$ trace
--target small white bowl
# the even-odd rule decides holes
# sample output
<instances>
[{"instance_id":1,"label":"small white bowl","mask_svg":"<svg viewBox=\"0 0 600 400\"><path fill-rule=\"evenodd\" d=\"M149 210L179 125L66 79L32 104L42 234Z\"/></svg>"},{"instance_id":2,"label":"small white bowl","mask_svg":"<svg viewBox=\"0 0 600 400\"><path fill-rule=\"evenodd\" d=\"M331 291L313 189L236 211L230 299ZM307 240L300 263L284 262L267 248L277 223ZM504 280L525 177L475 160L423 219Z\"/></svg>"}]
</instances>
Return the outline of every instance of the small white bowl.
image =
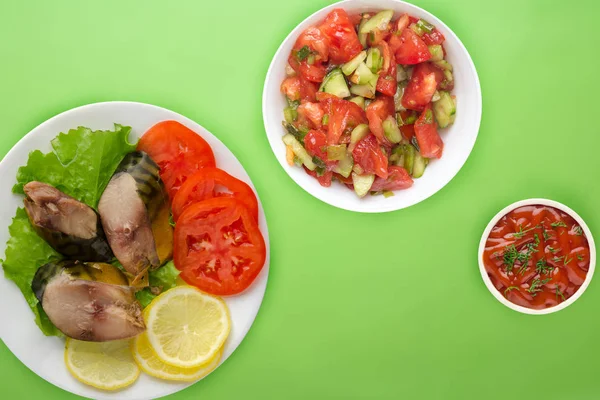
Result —
<instances>
[{"instance_id":1,"label":"small white bowl","mask_svg":"<svg viewBox=\"0 0 600 400\"><path fill-rule=\"evenodd\" d=\"M482 278L489 291L500 302L506 306L514 310L525 314L538 315L553 313L561 310L567 307L573 303L581 296L588 286L593 276L596 262L596 250L592 234L585 222L577 213L567 206L561 203L552 200L537 198L518 201L506 207L496 214L489 223L483 233L479 246L478 255L479 267ZM540 310L527 308L513 303L508 300L496 289L488 275L483 260L483 255L485 248L486 242L491 231L500 219L510 212L520 207L529 205L542 205L556 208L564 212L573 218L581 227L588 241L590 252L590 265L584 282L578 290L569 298L565 301L555 306Z\"/></svg>"},{"instance_id":2,"label":"small white bowl","mask_svg":"<svg viewBox=\"0 0 600 400\"><path fill-rule=\"evenodd\" d=\"M456 175L467 159L475 143L480 124L482 108L481 91L478 76L470 56L465 47L454 33L440 20L426 11L411 4L395 0L347 0L333 4L314 13L297 26L286 38L277 51L268 70L263 91L263 117L267 136L274 154L283 168L298 185L315 197L335 207L358 212L385 212L397 210L416 204L434 194L442 188ZM456 84L452 92L457 98L458 104L455 124L440 131L445 145L443 157L430 163L423 177L416 179L411 189L395 192L395 196L387 198L380 196L367 196L361 199L341 184L335 183L329 188L321 187L316 179L306 174L304 170L296 166L290 168L285 159L285 147L281 139L285 133L282 126L283 110L286 105L286 100L280 92L280 85L286 75L285 70L287 59L296 40L302 31L321 22L332 9L342 8L351 13L389 9L395 10L396 16L402 13L425 19L442 32L446 39L444 44L447 54L447 60L453 65Z\"/></svg>"}]
</instances>

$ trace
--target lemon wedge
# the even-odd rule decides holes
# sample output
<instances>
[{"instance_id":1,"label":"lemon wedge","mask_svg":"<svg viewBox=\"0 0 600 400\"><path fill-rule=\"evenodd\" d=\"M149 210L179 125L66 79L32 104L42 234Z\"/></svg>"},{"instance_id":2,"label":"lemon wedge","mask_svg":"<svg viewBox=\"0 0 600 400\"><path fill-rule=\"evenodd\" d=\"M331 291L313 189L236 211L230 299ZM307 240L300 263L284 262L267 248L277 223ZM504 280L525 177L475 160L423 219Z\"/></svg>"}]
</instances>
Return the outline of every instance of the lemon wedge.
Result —
<instances>
[{"instance_id":1,"label":"lemon wedge","mask_svg":"<svg viewBox=\"0 0 600 400\"><path fill-rule=\"evenodd\" d=\"M85 384L104 390L118 390L133 384L140 374L140 370L133 358L130 349L130 340L124 340L104 342L88 342L67 338L64 357L67 369L76 379Z\"/></svg>"},{"instance_id":2,"label":"lemon wedge","mask_svg":"<svg viewBox=\"0 0 600 400\"><path fill-rule=\"evenodd\" d=\"M221 358L222 350L219 350L215 356L206 364L199 367L191 368L181 368L172 366L164 363L157 357L148 340L146 332L137 336L132 342L132 353L136 362L143 371L150 375L161 379L177 381L195 381L207 375L217 367Z\"/></svg>"},{"instance_id":3,"label":"lemon wedge","mask_svg":"<svg viewBox=\"0 0 600 400\"><path fill-rule=\"evenodd\" d=\"M224 301L220 298L206 294L191 286L178 286L163 293L154 299L145 311L147 330L147 338L158 359L164 363L178 368L197 368L209 363L217 354L222 347L229 334L231 327L229 312Z\"/></svg>"}]
</instances>

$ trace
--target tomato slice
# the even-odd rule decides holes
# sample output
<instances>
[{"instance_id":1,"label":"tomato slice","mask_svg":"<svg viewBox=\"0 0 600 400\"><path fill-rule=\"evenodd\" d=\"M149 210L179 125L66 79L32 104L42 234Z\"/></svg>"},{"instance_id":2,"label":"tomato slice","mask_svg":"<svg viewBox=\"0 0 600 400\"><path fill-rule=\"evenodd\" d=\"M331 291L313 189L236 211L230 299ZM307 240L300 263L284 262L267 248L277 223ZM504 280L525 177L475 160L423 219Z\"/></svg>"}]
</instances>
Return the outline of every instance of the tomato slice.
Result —
<instances>
[{"instance_id":1,"label":"tomato slice","mask_svg":"<svg viewBox=\"0 0 600 400\"><path fill-rule=\"evenodd\" d=\"M280 86L280 90L289 100L294 101L300 100L300 85L301 87L300 79L296 76L292 76L294 77L289 77L284 80Z\"/></svg>"},{"instance_id":2,"label":"tomato slice","mask_svg":"<svg viewBox=\"0 0 600 400\"><path fill-rule=\"evenodd\" d=\"M265 243L256 221L247 209L238 200L228 197L217 197L192 204L185 209L178 219L174 233L174 262L177 269L181 271L180 275L185 282L213 295L232 295L240 293L250 286L264 266L266 255Z\"/></svg>"},{"instance_id":3,"label":"tomato slice","mask_svg":"<svg viewBox=\"0 0 600 400\"><path fill-rule=\"evenodd\" d=\"M380 146L377 139L373 134L370 134L361 140L360 140L352 152L355 163L359 165L363 170L365 174L375 174L384 179L388 179L388 160L387 156L383 151Z\"/></svg>"},{"instance_id":4,"label":"tomato slice","mask_svg":"<svg viewBox=\"0 0 600 400\"><path fill-rule=\"evenodd\" d=\"M404 168L397 166L388 166L388 178L384 179L380 177L376 177L375 181L374 181L370 190L375 192L384 191L388 191L401 190L409 188L413 185L414 182L412 178Z\"/></svg>"},{"instance_id":5,"label":"tomato slice","mask_svg":"<svg viewBox=\"0 0 600 400\"><path fill-rule=\"evenodd\" d=\"M437 127L433 115L430 104L426 106L423 112L417 120L414 125L415 134L420 150L422 156L428 158L441 158L444 145L442 140L437 131Z\"/></svg>"},{"instance_id":6,"label":"tomato slice","mask_svg":"<svg viewBox=\"0 0 600 400\"><path fill-rule=\"evenodd\" d=\"M328 144L333 145L340 143L342 135L348 130L352 129L359 124L367 122L363 109L355 103L335 97L329 97L322 101L324 107L324 111L328 116L328 131L327 140Z\"/></svg>"},{"instance_id":7,"label":"tomato slice","mask_svg":"<svg viewBox=\"0 0 600 400\"><path fill-rule=\"evenodd\" d=\"M439 30L435 29L430 33L425 33L422 37L423 41L429 46L430 45L440 45L445 41L445 37L444 36Z\"/></svg>"},{"instance_id":8,"label":"tomato slice","mask_svg":"<svg viewBox=\"0 0 600 400\"><path fill-rule=\"evenodd\" d=\"M313 177L318 180L319 184L324 187L330 187L332 182L333 174L331 171L326 171L321 175L319 175L316 171L312 171L304 167L305 170L307 174Z\"/></svg>"},{"instance_id":9,"label":"tomato slice","mask_svg":"<svg viewBox=\"0 0 600 400\"><path fill-rule=\"evenodd\" d=\"M427 46L423 40L411 29L404 29L400 35L399 42L394 44L396 60L398 64L408 65L421 63L430 59L431 55Z\"/></svg>"},{"instance_id":10,"label":"tomato slice","mask_svg":"<svg viewBox=\"0 0 600 400\"><path fill-rule=\"evenodd\" d=\"M410 124L408 125L403 125L399 127L403 138L409 141L415 136L414 124Z\"/></svg>"},{"instance_id":11,"label":"tomato slice","mask_svg":"<svg viewBox=\"0 0 600 400\"><path fill-rule=\"evenodd\" d=\"M172 202L172 211L174 220L177 221L179 217L186 207L193 203L215 197L231 197L236 198L239 202L245 206L253 217L258 221L258 205L256 197L252 189L244 182L230 175L226 172L217 168L204 168L195 174L189 177L179 189Z\"/></svg>"},{"instance_id":12,"label":"tomato slice","mask_svg":"<svg viewBox=\"0 0 600 400\"><path fill-rule=\"evenodd\" d=\"M422 111L426 105L430 103L433 96L440 83L444 78L443 72L438 68L427 62L416 65L414 68L412 76L403 94L402 100L402 104L405 108L413 110Z\"/></svg>"},{"instance_id":13,"label":"tomato slice","mask_svg":"<svg viewBox=\"0 0 600 400\"><path fill-rule=\"evenodd\" d=\"M346 11L339 8L331 11L323 22L319 28L328 39L330 44L329 51L329 56L332 63L338 64L347 62L353 58L361 52L363 48L359 41L357 33Z\"/></svg>"},{"instance_id":14,"label":"tomato slice","mask_svg":"<svg viewBox=\"0 0 600 400\"><path fill-rule=\"evenodd\" d=\"M388 96L394 96L397 89L397 65L392 55L390 48L386 42L381 42L378 48L379 48L383 58L383 66L376 87L377 91Z\"/></svg>"},{"instance_id":15,"label":"tomato slice","mask_svg":"<svg viewBox=\"0 0 600 400\"><path fill-rule=\"evenodd\" d=\"M386 96L378 96L376 100L372 101L366 108L366 116L368 120L370 130L377 138L382 143L387 143L387 140L384 135L383 126L383 121L389 116L395 114L395 107L393 98Z\"/></svg>"},{"instance_id":16,"label":"tomato slice","mask_svg":"<svg viewBox=\"0 0 600 400\"><path fill-rule=\"evenodd\" d=\"M177 121L162 121L150 128L141 138L136 149L146 152L160 167L160 176L171 199L173 199L177 191L187 178L203 167L215 167L214 155L210 146L202 137Z\"/></svg>"}]
</instances>

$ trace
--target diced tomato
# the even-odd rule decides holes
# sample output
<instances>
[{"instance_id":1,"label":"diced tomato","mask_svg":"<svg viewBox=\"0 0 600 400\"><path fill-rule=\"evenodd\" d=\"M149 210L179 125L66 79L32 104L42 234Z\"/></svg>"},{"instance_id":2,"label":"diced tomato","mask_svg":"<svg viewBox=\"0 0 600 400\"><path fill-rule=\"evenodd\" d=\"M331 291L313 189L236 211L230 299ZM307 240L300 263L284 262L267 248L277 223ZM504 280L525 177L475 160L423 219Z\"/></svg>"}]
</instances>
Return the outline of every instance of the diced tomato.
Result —
<instances>
[{"instance_id":1,"label":"diced tomato","mask_svg":"<svg viewBox=\"0 0 600 400\"><path fill-rule=\"evenodd\" d=\"M320 103L306 102L298 106L297 110L298 114L310 122L313 128L320 129L322 125L322 121L324 114L323 108Z\"/></svg>"},{"instance_id":2,"label":"diced tomato","mask_svg":"<svg viewBox=\"0 0 600 400\"><path fill-rule=\"evenodd\" d=\"M411 16L409 16L409 24L414 24L412 23L416 24L417 23L419 19L415 17Z\"/></svg>"},{"instance_id":3,"label":"diced tomato","mask_svg":"<svg viewBox=\"0 0 600 400\"><path fill-rule=\"evenodd\" d=\"M321 63L308 64L307 60L300 61L292 54L289 55L288 62L293 69L298 73L308 80L314 82L321 82L325 76L327 71L325 65Z\"/></svg>"},{"instance_id":4,"label":"diced tomato","mask_svg":"<svg viewBox=\"0 0 600 400\"><path fill-rule=\"evenodd\" d=\"M395 28L391 34L388 39L388 43L390 48L391 53L395 55L397 51L402 45L401 35L404 30L408 27L409 21L409 17L407 14L403 14L403 15L399 17L395 24Z\"/></svg>"},{"instance_id":5,"label":"diced tomato","mask_svg":"<svg viewBox=\"0 0 600 400\"><path fill-rule=\"evenodd\" d=\"M398 19L396 23L395 29L395 33L399 35L400 35L405 28L407 28L410 22L410 17L406 14L402 14Z\"/></svg>"},{"instance_id":6,"label":"diced tomato","mask_svg":"<svg viewBox=\"0 0 600 400\"><path fill-rule=\"evenodd\" d=\"M383 126L383 121L390 115L394 115L395 109L393 98L386 96L378 96L376 100L372 101L366 108L366 116L368 120L370 130L382 144L388 141L387 140L384 135Z\"/></svg>"},{"instance_id":7,"label":"diced tomato","mask_svg":"<svg viewBox=\"0 0 600 400\"><path fill-rule=\"evenodd\" d=\"M329 49L329 56L332 62L337 64L346 62L350 60L363 50L363 48L359 41L357 33L353 24L345 10L338 8L330 12L323 23L318 27L328 39L330 44Z\"/></svg>"},{"instance_id":8,"label":"diced tomato","mask_svg":"<svg viewBox=\"0 0 600 400\"><path fill-rule=\"evenodd\" d=\"M339 99L339 97L332 94L320 91L319 90L316 94L316 97L317 101L322 102L326 100L327 99Z\"/></svg>"},{"instance_id":9,"label":"diced tomato","mask_svg":"<svg viewBox=\"0 0 600 400\"><path fill-rule=\"evenodd\" d=\"M280 91L291 101L295 101L300 99L300 79L296 76L292 77L287 77L282 83L280 87Z\"/></svg>"},{"instance_id":10,"label":"diced tomato","mask_svg":"<svg viewBox=\"0 0 600 400\"><path fill-rule=\"evenodd\" d=\"M352 153L355 163L359 165L363 170L365 174L374 174L386 180L388 176L388 158L381 148L377 139L373 134L370 134L358 142Z\"/></svg>"},{"instance_id":11,"label":"diced tomato","mask_svg":"<svg viewBox=\"0 0 600 400\"><path fill-rule=\"evenodd\" d=\"M306 79L301 75L299 76L300 84L300 98L302 102L312 102L316 101L316 94L318 90L318 86L317 84Z\"/></svg>"},{"instance_id":12,"label":"diced tomato","mask_svg":"<svg viewBox=\"0 0 600 400\"><path fill-rule=\"evenodd\" d=\"M403 125L399 127L403 138L409 141L415 136L414 124L410 124L408 125Z\"/></svg>"},{"instance_id":13,"label":"diced tomato","mask_svg":"<svg viewBox=\"0 0 600 400\"><path fill-rule=\"evenodd\" d=\"M315 27L309 27L299 36L293 48L293 52L301 49L305 46L307 46L311 52L311 53L315 55L315 61L327 62L329 54L329 40L323 33L321 30Z\"/></svg>"},{"instance_id":14,"label":"diced tomato","mask_svg":"<svg viewBox=\"0 0 600 400\"><path fill-rule=\"evenodd\" d=\"M393 47L395 50L395 56L398 64L408 65L421 63L430 59L431 55L427 46L423 40L411 29L404 29L400 35L399 42L395 41Z\"/></svg>"},{"instance_id":15,"label":"diced tomato","mask_svg":"<svg viewBox=\"0 0 600 400\"><path fill-rule=\"evenodd\" d=\"M388 96L394 96L397 89L397 79L396 75L397 71L397 65L391 53L390 48L386 42L381 42L378 48L379 48L383 58L383 66L377 83L376 90Z\"/></svg>"},{"instance_id":16,"label":"diced tomato","mask_svg":"<svg viewBox=\"0 0 600 400\"><path fill-rule=\"evenodd\" d=\"M414 182L412 178L404 168L397 166L388 166L388 175L387 180L377 176L370 190L375 192L384 191L390 191L406 189L411 187Z\"/></svg>"},{"instance_id":17,"label":"diced tomato","mask_svg":"<svg viewBox=\"0 0 600 400\"><path fill-rule=\"evenodd\" d=\"M304 168L307 174L317 179L320 185L324 187L330 187L332 182L333 174L331 171L325 171L322 175L318 176L320 175L315 171L311 171L305 167Z\"/></svg>"},{"instance_id":18,"label":"diced tomato","mask_svg":"<svg viewBox=\"0 0 600 400\"><path fill-rule=\"evenodd\" d=\"M402 100L402 104L405 108L419 111L423 110L426 105L430 103L433 96L439 84L444 78L443 72L438 68L427 62L419 64L414 67L412 76L403 94Z\"/></svg>"},{"instance_id":19,"label":"diced tomato","mask_svg":"<svg viewBox=\"0 0 600 400\"><path fill-rule=\"evenodd\" d=\"M328 138L327 143L333 145L338 144L341 137L345 131L351 129L360 124L367 122L363 109L355 103L345 100L337 98L328 98L323 101L325 113L329 115L328 120Z\"/></svg>"},{"instance_id":20,"label":"diced tomato","mask_svg":"<svg viewBox=\"0 0 600 400\"><path fill-rule=\"evenodd\" d=\"M321 159L322 161L327 162L327 155L326 151L327 147L327 135L323 132L319 130L310 130L306 135L304 139L305 147L307 151L311 156L315 156Z\"/></svg>"},{"instance_id":21,"label":"diced tomato","mask_svg":"<svg viewBox=\"0 0 600 400\"><path fill-rule=\"evenodd\" d=\"M428 158L441 158L444 145L442 140L437 131L437 127L433 115L430 103L425 108L423 112L417 120L414 126L415 134L422 156Z\"/></svg>"},{"instance_id":22,"label":"diced tomato","mask_svg":"<svg viewBox=\"0 0 600 400\"><path fill-rule=\"evenodd\" d=\"M180 276L185 282L213 295L233 295L242 292L250 286L263 268L266 257L266 246L256 220L242 203L232 197L217 197L191 204L183 211L176 224L174 232L174 246L173 250L175 267L181 272Z\"/></svg>"},{"instance_id":23,"label":"diced tomato","mask_svg":"<svg viewBox=\"0 0 600 400\"><path fill-rule=\"evenodd\" d=\"M351 14L350 13L349 18L353 26L358 27L362 19L362 13L357 13L353 14Z\"/></svg>"},{"instance_id":24,"label":"diced tomato","mask_svg":"<svg viewBox=\"0 0 600 400\"><path fill-rule=\"evenodd\" d=\"M423 41L429 46L430 45L440 45L445 41L445 37L444 36L439 30L435 29L430 33L425 33L422 37Z\"/></svg>"}]
</instances>

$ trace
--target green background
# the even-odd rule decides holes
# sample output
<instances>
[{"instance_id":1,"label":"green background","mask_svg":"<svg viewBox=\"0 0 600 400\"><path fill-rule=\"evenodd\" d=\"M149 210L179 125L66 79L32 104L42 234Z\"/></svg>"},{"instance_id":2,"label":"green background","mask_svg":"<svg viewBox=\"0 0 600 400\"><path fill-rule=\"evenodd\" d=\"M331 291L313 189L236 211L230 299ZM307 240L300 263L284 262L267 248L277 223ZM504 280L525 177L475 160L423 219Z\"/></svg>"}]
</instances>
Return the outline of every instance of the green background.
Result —
<instances>
[{"instance_id":1,"label":"green background","mask_svg":"<svg viewBox=\"0 0 600 400\"><path fill-rule=\"evenodd\" d=\"M202 1L2 1L0 8L0 155L4 155L25 133L57 113L91 102L122 100L146 102L172 109L204 125L236 154L255 183L268 217L272 251L269 282L264 303L251 331L233 356L207 379L169 398L176 399L436 398L461 399L598 399L600 277L593 281L585 295L565 311L542 317L521 315L501 305L489 293L478 274L477 247L482 231L492 216L509 203L529 197L545 197L565 203L581 214L600 241L600 217L597 206L600 193L600 133L598 128L599 52L600 35L596 24L600 6L596 1L538 1L420 0L414 2L439 17L461 38L477 66L483 93L483 116L479 137L470 158L455 179L433 197L406 210L380 215L364 215L339 210L314 199L289 179L272 154L264 132L261 111L262 84L272 56L285 36L305 17L332 2L326 0ZM0 386L3 398L38 399L70 399L77 398L36 377L0 343Z\"/></svg>"}]
</instances>

